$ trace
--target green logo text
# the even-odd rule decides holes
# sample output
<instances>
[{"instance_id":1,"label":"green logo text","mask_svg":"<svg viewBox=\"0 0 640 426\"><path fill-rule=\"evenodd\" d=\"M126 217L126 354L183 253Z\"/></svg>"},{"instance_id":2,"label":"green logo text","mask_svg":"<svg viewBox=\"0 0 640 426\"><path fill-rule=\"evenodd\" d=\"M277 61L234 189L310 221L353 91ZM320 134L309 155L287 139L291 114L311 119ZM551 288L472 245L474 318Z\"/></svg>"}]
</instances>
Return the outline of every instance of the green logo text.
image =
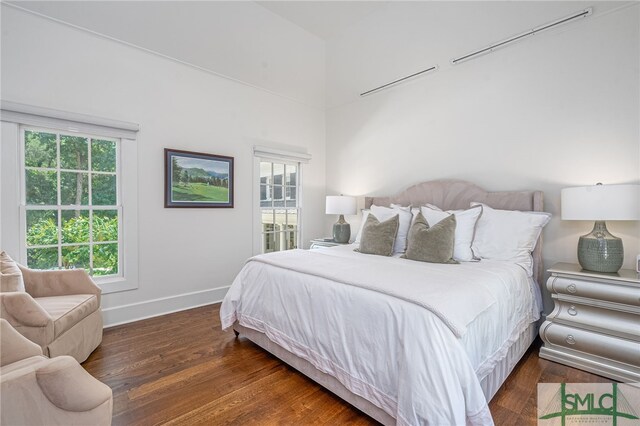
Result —
<instances>
[{"instance_id":1,"label":"green logo text","mask_svg":"<svg viewBox=\"0 0 640 426\"><path fill-rule=\"evenodd\" d=\"M618 388L617 383L613 383L611 393L603 393L599 395L592 393L566 393L566 383L561 383L560 388L551 400L544 410L543 415L539 417L542 420L560 417L562 422L562 426L565 425L566 417L573 416L608 416L612 417L613 425L616 426L618 418L639 419L636 413L621 391Z\"/></svg>"}]
</instances>

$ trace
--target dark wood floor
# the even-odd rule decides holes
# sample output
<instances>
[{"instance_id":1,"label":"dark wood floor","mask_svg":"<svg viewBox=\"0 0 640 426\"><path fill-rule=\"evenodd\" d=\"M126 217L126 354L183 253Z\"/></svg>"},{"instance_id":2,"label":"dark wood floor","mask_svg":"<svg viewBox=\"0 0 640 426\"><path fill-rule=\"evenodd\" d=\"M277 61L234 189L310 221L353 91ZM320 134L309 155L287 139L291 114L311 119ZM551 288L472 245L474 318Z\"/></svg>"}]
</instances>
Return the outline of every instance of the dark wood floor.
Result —
<instances>
[{"instance_id":1,"label":"dark wood floor","mask_svg":"<svg viewBox=\"0 0 640 426\"><path fill-rule=\"evenodd\" d=\"M232 331L221 332L219 317L219 303L186 311L106 329L102 344L82 365L94 376L112 388L114 397L113 425L194 424L331 424L369 425L377 423L242 337L236 339ZM537 355L540 342L536 341L489 405L496 425L536 425L536 383L541 382L610 382L604 378L541 359Z\"/></svg>"}]
</instances>

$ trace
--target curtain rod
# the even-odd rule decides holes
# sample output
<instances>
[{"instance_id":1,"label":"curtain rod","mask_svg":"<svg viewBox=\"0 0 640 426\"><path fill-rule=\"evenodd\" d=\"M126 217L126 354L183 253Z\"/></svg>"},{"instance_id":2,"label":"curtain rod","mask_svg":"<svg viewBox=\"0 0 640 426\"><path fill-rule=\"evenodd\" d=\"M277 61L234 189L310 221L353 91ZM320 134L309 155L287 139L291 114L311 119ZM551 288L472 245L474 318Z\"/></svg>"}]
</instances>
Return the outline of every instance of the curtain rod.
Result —
<instances>
[{"instance_id":1,"label":"curtain rod","mask_svg":"<svg viewBox=\"0 0 640 426\"><path fill-rule=\"evenodd\" d=\"M545 30L567 23L575 19L587 17L593 13L593 8L588 8L571 15L537 27L515 36L509 38L473 52L453 59L451 60L451 64L454 65L473 58L477 56L489 53L495 49L520 40L524 38Z\"/></svg>"},{"instance_id":2,"label":"curtain rod","mask_svg":"<svg viewBox=\"0 0 640 426\"><path fill-rule=\"evenodd\" d=\"M375 92L391 86L407 80L430 71L434 71L438 69L437 64L428 68L412 74L408 76L398 79L386 84L380 86L365 92L361 93L360 96L365 96L371 94Z\"/></svg>"}]
</instances>

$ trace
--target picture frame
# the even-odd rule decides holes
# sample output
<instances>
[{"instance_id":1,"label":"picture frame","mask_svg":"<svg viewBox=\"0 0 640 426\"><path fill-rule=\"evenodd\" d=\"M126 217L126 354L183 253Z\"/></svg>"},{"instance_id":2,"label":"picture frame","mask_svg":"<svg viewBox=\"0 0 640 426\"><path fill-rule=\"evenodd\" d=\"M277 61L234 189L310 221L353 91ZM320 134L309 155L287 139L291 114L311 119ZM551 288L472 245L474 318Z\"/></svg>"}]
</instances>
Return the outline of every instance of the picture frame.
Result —
<instances>
[{"instance_id":1,"label":"picture frame","mask_svg":"<svg viewBox=\"0 0 640 426\"><path fill-rule=\"evenodd\" d=\"M234 208L234 157L164 148L165 164L165 208Z\"/></svg>"}]
</instances>

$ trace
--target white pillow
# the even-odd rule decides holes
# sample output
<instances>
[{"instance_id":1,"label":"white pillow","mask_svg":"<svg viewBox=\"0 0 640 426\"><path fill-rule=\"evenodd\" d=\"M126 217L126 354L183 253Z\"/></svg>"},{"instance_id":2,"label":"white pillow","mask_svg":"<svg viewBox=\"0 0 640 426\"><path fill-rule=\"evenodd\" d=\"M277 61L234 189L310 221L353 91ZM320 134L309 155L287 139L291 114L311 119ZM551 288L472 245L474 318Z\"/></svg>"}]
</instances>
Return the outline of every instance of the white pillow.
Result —
<instances>
[{"instance_id":1,"label":"white pillow","mask_svg":"<svg viewBox=\"0 0 640 426\"><path fill-rule=\"evenodd\" d=\"M420 211L420 207L414 207L411 205L407 206L403 206L399 204L393 204L393 203L389 205L392 208L396 208L409 209L412 215L411 224L412 226L415 221L417 216L417 215Z\"/></svg>"},{"instance_id":2,"label":"white pillow","mask_svg":"<svg viewBox=\"0 0 640 426\"><path fill-rule=\"evenodd\" d=\"M445 212L433 205L428 204L419 208L431 227L447 217L451 214L454 214L456 219L456 226L454 240L454 251L453 258L458 261L467 261L480 260L474 254L472 250L472 245L478 220L482 212L482 206L478 205L466 210L450 210Z\"/></svg>"},{"instance_id":3,"label":"white pillow","mask_svg":"<svg viewBox=\"0 0 640 426\"><path fill-rule=\"evenodd\" d=\"M394 254L399 253L404 253L406 250L407 238L412 218L410 207L394 207L394 208L372 205L370 210L363 210L363 214L362 221L355 242L359 245L363 226L369 214L373 214L380 222L386 221L396 215L399 215L399 226L393 250Z\"/></svg>"},{"instance_id":4,"label":"white pillow","mask_svg":"<svg viewBox=\"0 0 640 426\"><path fill-rule=\"evenodd\" d=\"M418 213L420 213L420 208L418 207L413 207L411 208L412 218L412 226L415 221L417 217Z\"/></svg>"},{"instance_id":5,"label":"white pillow","mask_svg":"<svg viewBox=\"0 0 640 426\"><path fill-rule=\"evenodd\" d=\"M367 209L363 209L362 212L362 217L359 228L354 241L353 241L355 244L359 244L360 242L361 237L363 228L366 221L371 210Z\"/></svg>"},{"instance_id":6,"label":"white pillow","mask_svg":"<svg viewBox=\"0 0 640 426\"><path fill-rule=\"evenodd\" d=\"M512 261L525 269L529 276L533 276L533 261L531 254L543 228L550 220L552 214L541 212L526 212L494 209L482 203L472 202L470 206L482 205L484 211L478 221L473 247L474 253L482 258Z\"/></svg>"},{"instance_id":7,"label":"white pillow","mask_svg":"<svg viewBox=\"0 0 640 426\"><path fill-rule=\"evenodd\" d=\"M411 206L403 206L399 204L392 204L394 203L390 204L390 208L400 208L404 209L411 208Z\"/></svg>"}]
</instances>

